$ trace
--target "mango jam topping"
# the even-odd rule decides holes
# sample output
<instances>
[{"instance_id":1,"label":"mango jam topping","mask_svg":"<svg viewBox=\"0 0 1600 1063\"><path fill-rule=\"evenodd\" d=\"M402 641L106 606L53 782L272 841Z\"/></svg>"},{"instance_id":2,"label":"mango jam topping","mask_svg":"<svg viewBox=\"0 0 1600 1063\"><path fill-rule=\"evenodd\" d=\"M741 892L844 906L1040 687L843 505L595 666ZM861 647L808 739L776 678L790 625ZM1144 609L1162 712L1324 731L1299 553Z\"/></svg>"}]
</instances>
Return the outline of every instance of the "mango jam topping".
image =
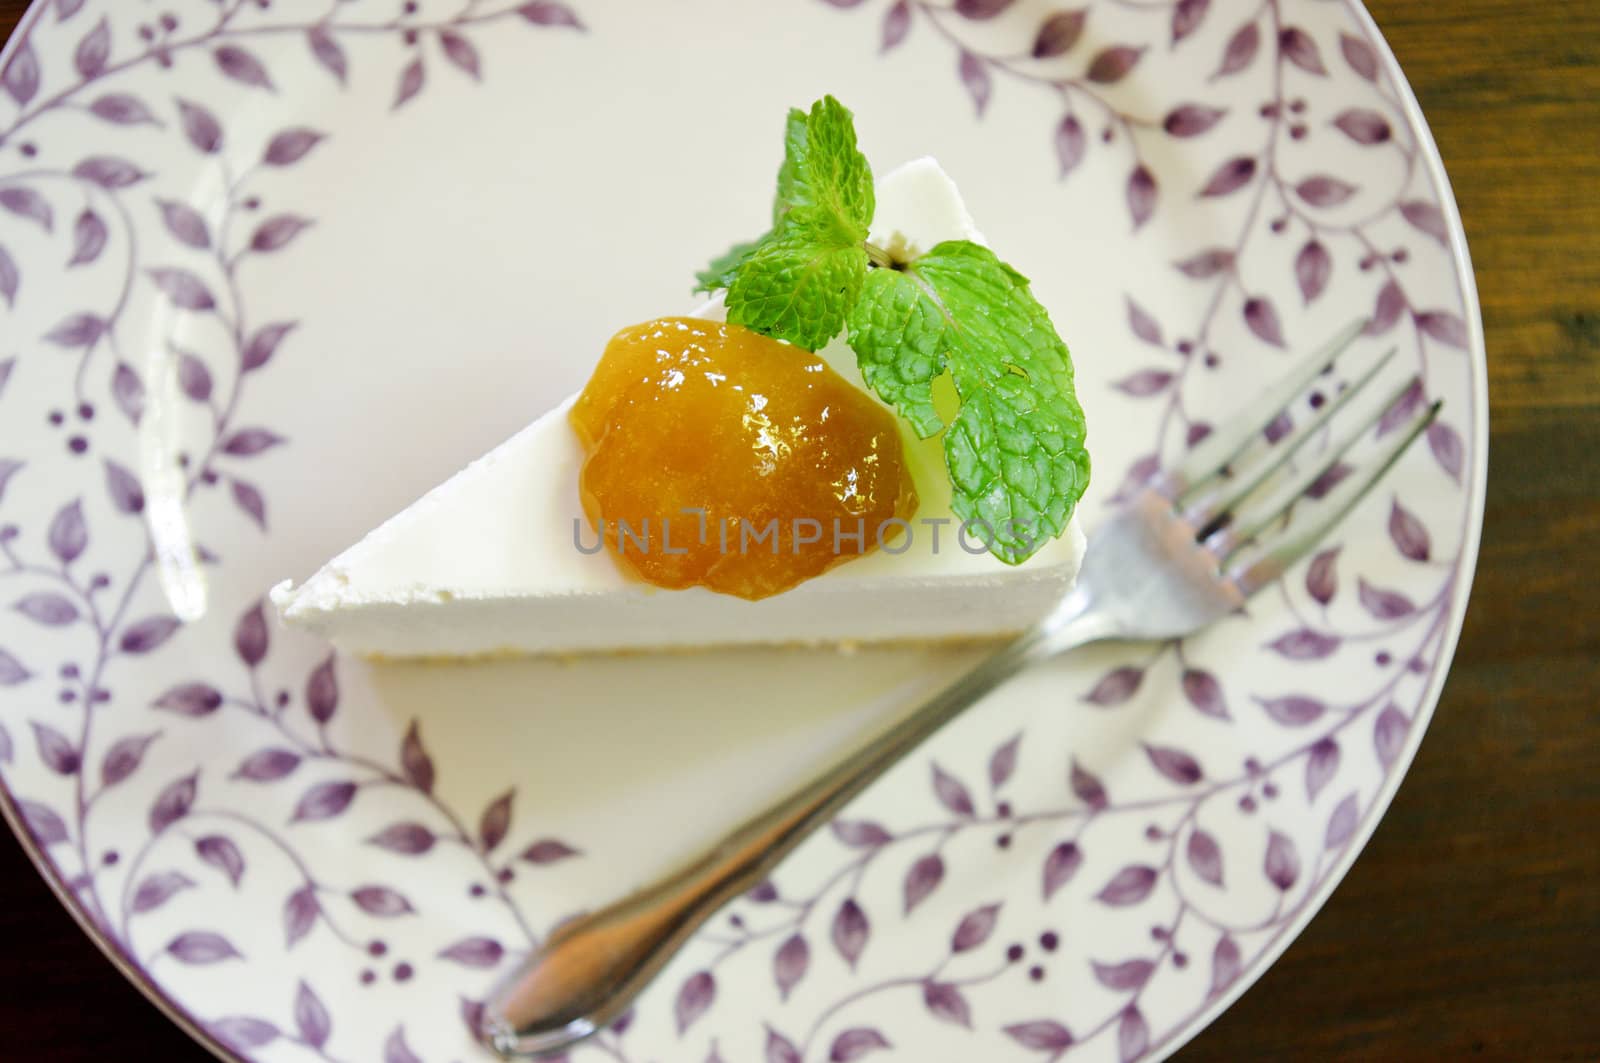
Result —
<instances>
[{"instance_id":1,"label":"mango jam topping","mask_svg":"<svg viewBox=\"0 0 1600 1063\"><path fill-rule=\"evenodd\" d=\"M588 520L626 574L669 590L698 586L752 600L775 595L895 538L894 524L915 514L916 494L893 415L814 354L735 325L675 316L653 320L616 333L569 416L587 455L580 474L581 501Z\"/></svg>"}]
</instances>

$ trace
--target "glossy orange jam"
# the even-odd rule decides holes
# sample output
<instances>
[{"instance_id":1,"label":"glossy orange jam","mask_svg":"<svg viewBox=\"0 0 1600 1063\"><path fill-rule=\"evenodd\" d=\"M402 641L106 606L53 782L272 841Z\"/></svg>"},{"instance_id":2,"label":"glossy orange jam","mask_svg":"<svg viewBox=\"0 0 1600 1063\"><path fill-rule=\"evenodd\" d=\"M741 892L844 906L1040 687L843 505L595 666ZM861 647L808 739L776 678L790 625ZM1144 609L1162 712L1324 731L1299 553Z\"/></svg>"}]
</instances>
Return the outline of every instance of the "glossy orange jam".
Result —
<instances>
[{"instance_id":1,"label":"glossy orange jam","mask_svg":"<svg viewBox=\"0 0 1600 1063\"><path fill-rule=\"evenodd\" d=\"M883 522L912 517L917 500L893 415L811 353L735 325L690 318L662 318L622 330L611 339L590 381L571 409L570 420L586 452L579 483L591 543L597 527L616 561L629 575L663 588L701 587L753 600L775 595L876 547ZM895 525L887 526L881 540L893 542Z\"/></svg>"}]
</instances>

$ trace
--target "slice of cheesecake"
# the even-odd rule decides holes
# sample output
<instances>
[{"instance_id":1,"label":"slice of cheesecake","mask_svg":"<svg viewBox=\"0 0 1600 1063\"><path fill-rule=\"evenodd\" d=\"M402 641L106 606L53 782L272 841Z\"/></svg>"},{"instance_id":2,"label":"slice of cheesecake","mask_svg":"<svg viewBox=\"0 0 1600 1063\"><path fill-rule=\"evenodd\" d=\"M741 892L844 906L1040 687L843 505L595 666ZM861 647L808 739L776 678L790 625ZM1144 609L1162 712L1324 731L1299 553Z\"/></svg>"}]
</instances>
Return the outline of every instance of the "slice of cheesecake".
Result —
<instances>
[{"instance_id":1,"label":"slice of cheesecake","mask_svg":"<svg viewBox=\"0 0 1600 1063\"><path fill-rule=\"evenodd\" d=\"M752 601L703 589L662 590L627 578L584 517L578 478L585 455L568 417L575 395L398 513L298 586L285 581L270 594L285 622L323 634L346 652L385 658L475 656L685 648L742 644L843 644L987 637L1020 631L1042 616L1072 587L1085 543L1076 522L1021 565L1008 566L984 551L976 534L965 535L952 509L940 438L920 440L897 418L920 504L908 528L886 536L885 546L774 596ZM951 179L929 158L904 165L879 181L873 243L922 251L951 238L983 243ZM854 354L840 337L818 354L837 372L864 390ZM696 310L694 317L722 318L719 298Z\"/></svg>"}]
</instances>

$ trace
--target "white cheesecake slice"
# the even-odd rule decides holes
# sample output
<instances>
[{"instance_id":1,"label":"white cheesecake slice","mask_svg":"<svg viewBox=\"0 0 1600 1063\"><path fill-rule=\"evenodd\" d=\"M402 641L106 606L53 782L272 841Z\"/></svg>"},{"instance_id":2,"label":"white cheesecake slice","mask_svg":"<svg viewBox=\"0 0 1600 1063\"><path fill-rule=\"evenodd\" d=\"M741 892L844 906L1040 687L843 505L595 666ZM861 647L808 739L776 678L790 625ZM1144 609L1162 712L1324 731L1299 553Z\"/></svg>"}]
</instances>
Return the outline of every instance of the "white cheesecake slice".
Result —
<instances>
[{"instance_id":1,"label":"white cheesecake slice","mask_svg":"<svg viewBox=\"0 0 1600 1063\"><path fill-rule=\"evenodd\" d=\"M1077 522L1020 566L1008 566L982 550L975 537L959 534L939 438L920 440L899 420L920 503L909 530L875 551L772 597L751 601L702 589L662 590L628 579L607 551L594 552L596 533L585 521L578 486L584 452L567 418L570 398L373 530L297 587L286 580L270 596L286 623L322 634L345 652L385 658L441 658L686 648L743 644L843 644L976 638L1018 632L1043 615L1072 587L1085 544ZM873 242L924 250L945 239L981 240L951 179L929 158L904 165L878 182ZM864 389L854 355L840 338L820 353L836 371ZM713 300L694 316L721 317L721 301Z\"/></svg>"}]
</instances>

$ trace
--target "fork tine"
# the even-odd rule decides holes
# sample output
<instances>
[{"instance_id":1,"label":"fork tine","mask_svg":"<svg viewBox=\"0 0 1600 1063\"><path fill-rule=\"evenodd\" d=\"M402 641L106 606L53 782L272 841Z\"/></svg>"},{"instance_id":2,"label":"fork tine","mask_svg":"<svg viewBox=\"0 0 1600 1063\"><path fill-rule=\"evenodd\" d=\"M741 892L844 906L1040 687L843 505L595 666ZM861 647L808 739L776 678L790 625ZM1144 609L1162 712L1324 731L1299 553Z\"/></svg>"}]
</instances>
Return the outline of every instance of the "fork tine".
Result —
<instances>
[{"instance_id":1,"label":"fork tine","mask_svg":"<svg viewBox=\"0 0 1600 1063\"><path fill-rule=\"evenodd\" d=\"M1271 421L1348 347L1367 325L1367 319L1350 323L1325 345L1293 367L1250 404L1207 437L1175 468L1164 473L1152 486L1170 499L1180 503L1186 494L1219 472L1238 456Z\"/></svg>"},{"instance_id":2,"label":"fork tine","mask_svg":"<svg viewBox=\"0 0 1600 1063\"><path fill-rule=\"evenodd\" d=\"M1231 574L1234 583L1246 598L1261 587L1275 580L1316 545L1384 476L1416 438L1434 421L1443 403L1436 400L1424 411L1416 415L1410 423L1359 476L1347 479L1325 497L1317 522L1267 549L1261 556L1243 568L1235 568ZM1281 515L1281 510L1265 521L1262 526Z\"/></svg>"},{"instance_id":3,"label":"fork tine","mask_svg":"<svg viewBox=\"0 0 1600 1063\"><path fill-rule=\"evenodd\" d=\"M1197 528L1203 529L1221 517L1256 490L1279 469L1345 405L1367 386L1397 353L1398 348L1392 347L1360 376L1287 437L1278 441L1268 452L1264 460L1236 478L1224 480L1211 490L1199 492L1197 499L1184 505L1184 518Z\"/></svg>"},{"instance_id":4,"label":"fork tine","mask_svg":"<svg viewBox=\"0 0 1600 1063\"><path fill-rule=\"evenodd\" d=\"M1361 425L1337 439L1318 457L1319 463L1301 471L1257 505L1244 507L1244 512L1231 514L1231 522L1212 532L1203 542L1224 565L1239 548L1253 540L1307 493L1322 476L1328 473L1363 434L1414 385L1410 380L1392 391Z\"/></svg>"}]
</instances>

